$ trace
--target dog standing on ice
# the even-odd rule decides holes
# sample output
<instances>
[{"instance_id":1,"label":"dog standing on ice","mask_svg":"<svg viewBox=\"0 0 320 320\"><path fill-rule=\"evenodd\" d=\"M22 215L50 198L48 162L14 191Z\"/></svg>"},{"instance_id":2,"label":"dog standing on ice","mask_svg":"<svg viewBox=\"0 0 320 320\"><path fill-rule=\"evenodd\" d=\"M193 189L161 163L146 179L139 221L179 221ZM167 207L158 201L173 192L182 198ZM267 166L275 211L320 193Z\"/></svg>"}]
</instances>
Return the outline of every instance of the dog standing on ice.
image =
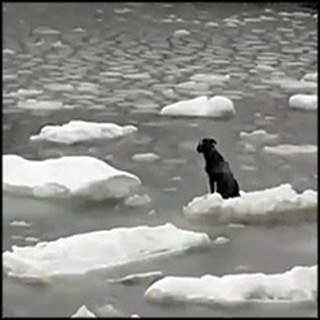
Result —
<instances>
[{"instance_id":1,"label":"dog standing on ice","mask_svg":"<svg viewBox=\"0 0 320 320\"><path fill-rule=\"evenodd\" d=\"M234 177L229 165L227 161L225 161L223 157L217 150L215 146L217 145L216 140L209 138L205 138L197 145L197 152L202 153L204 157L206 165L205 166L205 171L207 172L209 179L210 190L212 194L216 191L221 194L224 199L240 196L239 191L239 186L237 181Z\"/></svg>"}]
</instances>

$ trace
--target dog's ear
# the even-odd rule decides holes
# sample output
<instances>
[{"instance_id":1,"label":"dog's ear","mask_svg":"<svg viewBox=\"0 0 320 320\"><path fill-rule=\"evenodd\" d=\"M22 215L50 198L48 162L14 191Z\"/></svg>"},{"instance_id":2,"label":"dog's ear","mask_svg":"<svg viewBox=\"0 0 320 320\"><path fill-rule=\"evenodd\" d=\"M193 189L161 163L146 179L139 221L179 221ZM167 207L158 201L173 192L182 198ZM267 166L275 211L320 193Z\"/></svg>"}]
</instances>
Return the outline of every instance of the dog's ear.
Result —
<instances>
[{"instance_id":1,"label":"dog's ear","mask_svg":"<svg viewBox=\"0 0 320 320\"><path fill-rule=\"evenodd\" d=\"M217 145L217 144L216 140L212 138L211 141L213 144L213 145Z\"/></svg>"}]
</instances>

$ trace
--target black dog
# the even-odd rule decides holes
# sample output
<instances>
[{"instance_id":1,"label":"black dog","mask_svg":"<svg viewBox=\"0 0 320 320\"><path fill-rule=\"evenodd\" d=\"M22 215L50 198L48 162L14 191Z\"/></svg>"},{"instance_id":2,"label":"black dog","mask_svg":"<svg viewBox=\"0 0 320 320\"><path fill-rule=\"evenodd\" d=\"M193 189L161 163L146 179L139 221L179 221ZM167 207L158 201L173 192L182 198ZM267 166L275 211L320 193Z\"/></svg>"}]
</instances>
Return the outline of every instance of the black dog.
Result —
<instances>
[{"instance_id":1,"label":"black dog","mask_svg":"<svg viewBox=\"0 0 320 320\"><path fill-rule=\"evenodd\" d=\"M197 152L203 153L205 160L206 164L205 169L208 175L210 185L211 193L215 193L215 182L217 187L216 190L225 199L232 197L236 197L240 196L239 191L239 186L237 181L234 177L228 163L217 150L215 146L218 143L213 139L205 138L197 145Z\"/></svg>"}]
</instances>

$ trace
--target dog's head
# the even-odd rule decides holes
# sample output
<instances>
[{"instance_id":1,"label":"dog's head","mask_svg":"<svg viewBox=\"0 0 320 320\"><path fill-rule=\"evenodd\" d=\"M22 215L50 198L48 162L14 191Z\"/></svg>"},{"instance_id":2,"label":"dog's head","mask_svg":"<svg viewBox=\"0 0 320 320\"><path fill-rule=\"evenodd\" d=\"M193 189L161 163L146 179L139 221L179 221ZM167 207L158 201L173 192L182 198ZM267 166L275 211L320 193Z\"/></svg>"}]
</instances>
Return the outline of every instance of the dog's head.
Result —
<instances>
[{"instance_id":1,"label":"dog's head","mask_svg":"<svg viewBox=\"0 0 320 320\"><path fill-rule=\"evenodd\" d=\"M215 150L215 146L217 143L215 139L209 138L203 138L199 143L196 150L197 150L197 152L206 154L213 150Z\"/></svg>"}]
</instances>

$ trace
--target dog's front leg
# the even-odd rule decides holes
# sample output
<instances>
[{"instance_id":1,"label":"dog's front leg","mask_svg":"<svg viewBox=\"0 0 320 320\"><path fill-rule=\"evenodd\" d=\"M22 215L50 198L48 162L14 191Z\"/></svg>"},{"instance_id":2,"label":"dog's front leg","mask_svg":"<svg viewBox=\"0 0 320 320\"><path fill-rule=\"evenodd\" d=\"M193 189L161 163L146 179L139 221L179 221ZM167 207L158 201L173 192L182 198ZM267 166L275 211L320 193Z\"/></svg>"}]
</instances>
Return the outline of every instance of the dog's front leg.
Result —
<instances>
[{"instance_id":1,"label":"dog's front leg","mask_svg":"<svg viewBox=\"0 0 320 320\"><path fill-rule=\"evenodd\" d=\"M215 191L215 180L210 177L209 180L209 188L208 192L209 191L208 193L214 193Z\"/></svg>"}]
</instances>

